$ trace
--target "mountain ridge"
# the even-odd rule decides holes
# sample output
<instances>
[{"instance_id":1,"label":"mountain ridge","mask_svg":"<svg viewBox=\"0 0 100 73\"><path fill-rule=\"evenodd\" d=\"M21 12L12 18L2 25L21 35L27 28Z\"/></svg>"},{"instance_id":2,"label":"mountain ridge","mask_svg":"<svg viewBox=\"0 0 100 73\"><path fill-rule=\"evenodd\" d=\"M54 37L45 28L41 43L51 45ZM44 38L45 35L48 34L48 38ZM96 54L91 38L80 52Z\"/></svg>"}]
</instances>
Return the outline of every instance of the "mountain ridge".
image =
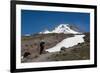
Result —
<instances>
[{"instance_id":1,"label":"mountain ridge","mask_svg":"<svg viewBox=\"0 0 100 73\"><path fill-rule=\"evenodd\" d=\"M82 34L80 32L73 30L70 26L70 24L61 24L59 25L52 30L51 31L47 30L47 29L41 32L38 33L40 34L45 34L54 33L58 33L71 34Z\"/></svg>"}]
</instances>

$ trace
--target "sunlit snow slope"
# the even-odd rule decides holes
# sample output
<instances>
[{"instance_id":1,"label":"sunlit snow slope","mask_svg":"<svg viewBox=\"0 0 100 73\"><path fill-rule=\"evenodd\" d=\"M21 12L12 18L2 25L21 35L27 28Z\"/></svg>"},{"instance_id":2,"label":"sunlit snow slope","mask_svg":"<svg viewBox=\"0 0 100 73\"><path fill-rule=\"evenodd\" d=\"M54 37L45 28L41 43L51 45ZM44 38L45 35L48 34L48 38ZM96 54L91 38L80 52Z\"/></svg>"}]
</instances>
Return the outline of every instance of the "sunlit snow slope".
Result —
<instances>
[{"instance_id":1,"label":"sunlit snow slope","mask_svg":"<svg viewBox=\"0 0 100 73\"><path fill-rule=\"evenodd\" d=\"M46 50L46 51L51 52L53 52L60 51L61 47L67 47L65 48L71 47L78 44L79 43L85 42L84 41L83 37L86 35L74 35L74 37L67 38L63 40L55 46Z\"/></svg>"}]
</instances>

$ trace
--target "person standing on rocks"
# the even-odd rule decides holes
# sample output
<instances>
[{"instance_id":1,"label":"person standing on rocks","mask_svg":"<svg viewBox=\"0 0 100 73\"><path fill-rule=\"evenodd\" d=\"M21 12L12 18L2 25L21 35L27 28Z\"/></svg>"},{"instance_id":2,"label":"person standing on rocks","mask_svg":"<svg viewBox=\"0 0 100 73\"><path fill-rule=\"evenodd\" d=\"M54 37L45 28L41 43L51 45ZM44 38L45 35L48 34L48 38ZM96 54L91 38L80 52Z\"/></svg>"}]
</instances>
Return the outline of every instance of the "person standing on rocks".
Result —
<instances>
[{"instance_id":1,"label":"person standing on rocks","mask_svg":"<svg viewBox=\"0 0 100 73\"><path fill-rule=\"evenodd\" d=\"M43 39L40 43L40 56L42 54L45 46L45 43Z\"/></svg>"}]
</instances>

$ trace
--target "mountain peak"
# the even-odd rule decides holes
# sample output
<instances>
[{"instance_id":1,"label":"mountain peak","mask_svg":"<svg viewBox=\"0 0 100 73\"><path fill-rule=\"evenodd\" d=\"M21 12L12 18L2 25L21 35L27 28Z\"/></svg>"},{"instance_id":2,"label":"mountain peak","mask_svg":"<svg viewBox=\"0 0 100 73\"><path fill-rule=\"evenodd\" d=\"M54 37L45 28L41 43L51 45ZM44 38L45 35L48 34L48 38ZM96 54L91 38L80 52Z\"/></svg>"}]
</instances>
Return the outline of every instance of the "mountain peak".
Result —
<instances>
[{"instance_id":1,"label":"mountain peak","mask_svg":"<svg viewBox=\"0 0 100 73\"><path fill-rule=\"evenodd\" d=\"M70 34L78 34L80 33L70 28L70 24L61 24L59 25L58 26L53 29L55 30L50 31L46 29L45 31L39 33L42 34L55 33L59 33Z\"/></svg>"},{"instance_id":2,"label":"mountain peak","mask_svg":"<svg viewBox=\"0 0 100 73\"><path fill-rule=\"evenodd\" d=\"M70 24L61 24L57 27L65 27L69 25Z\"/></svg>"}]
</instances>

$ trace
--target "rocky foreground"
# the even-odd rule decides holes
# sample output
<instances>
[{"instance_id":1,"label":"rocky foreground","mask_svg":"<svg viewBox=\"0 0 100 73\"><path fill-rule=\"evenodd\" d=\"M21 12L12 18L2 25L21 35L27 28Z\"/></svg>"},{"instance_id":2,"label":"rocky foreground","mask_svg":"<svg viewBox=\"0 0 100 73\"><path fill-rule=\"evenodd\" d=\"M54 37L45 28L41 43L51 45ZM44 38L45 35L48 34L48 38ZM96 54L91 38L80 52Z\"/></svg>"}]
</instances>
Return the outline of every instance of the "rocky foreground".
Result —
<instances>
[{"instance_id":1,"label":"rocky foreground","mask_svg":"<svg viewBox=\"0 0 100 73\"><path fill-rule=\"evenodd\" d=\"M48 52L44 50L43 54L39 55L39 51L37 41L39 42L41 40L41 36L43 40L44 37L47 41L48 42L46 47L48 47L48 48L53 46L60 42L61 41L65 38L67 37L71 37L74 35L67 35L61 34L63 35L59 34L51 34L53 35L49 34L44 36L45 35L41 35L33 37L30 37L26 38L28 37L23 37L22 40L22 55L23 55L25 51L31 52L29 53L31 54L26 57L21 59L22 64L23 63L30 62L40 62L55 61L61 61L76 60L85 60L90 59L90 34L88 33L83 33L85 34L84 41L86 42L80 43L79 44L72 47L67 48L63 47L61 49L59 52ZM34 45L32 44L35 43ZM35 42L32 42L33 41Z\"/></svg>"}]
</instances>

